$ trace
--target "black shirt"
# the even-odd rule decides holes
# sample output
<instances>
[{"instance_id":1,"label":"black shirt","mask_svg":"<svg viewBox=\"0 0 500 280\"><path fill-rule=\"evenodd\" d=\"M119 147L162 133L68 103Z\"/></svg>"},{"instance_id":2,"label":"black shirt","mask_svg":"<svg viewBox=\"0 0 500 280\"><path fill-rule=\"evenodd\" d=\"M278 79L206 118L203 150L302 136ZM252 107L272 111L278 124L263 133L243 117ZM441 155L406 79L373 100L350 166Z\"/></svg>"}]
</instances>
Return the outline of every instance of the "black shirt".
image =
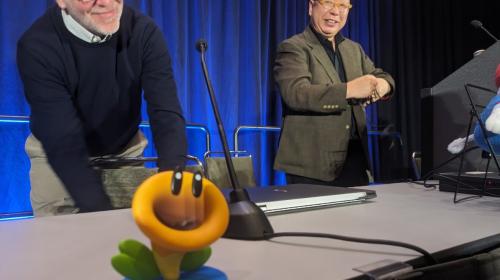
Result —
<instances>
[{"instance_id":1,"label":"black shirt","mask_svg":"<svg viewBox=\"0 0 500 280\"><path fill-rule=\"evenodd\" d=\"M328 55L335 69L339 76L340 81L346 84L347 80L344 67L344 66L340 52L335 50L333 46L333 42L329 40L320 34L311 26L311 29L316 36L319 41ZM356 121L352 108L351 111L351 120L350 139L359 139L359 135L357 129ZM345 39L342 34L338 33L334 38L335 44L338 50L338 45L344 41ZM348 100L351 107L355 104L359 103L353 100Z\"/></svg>"}]
</instances>

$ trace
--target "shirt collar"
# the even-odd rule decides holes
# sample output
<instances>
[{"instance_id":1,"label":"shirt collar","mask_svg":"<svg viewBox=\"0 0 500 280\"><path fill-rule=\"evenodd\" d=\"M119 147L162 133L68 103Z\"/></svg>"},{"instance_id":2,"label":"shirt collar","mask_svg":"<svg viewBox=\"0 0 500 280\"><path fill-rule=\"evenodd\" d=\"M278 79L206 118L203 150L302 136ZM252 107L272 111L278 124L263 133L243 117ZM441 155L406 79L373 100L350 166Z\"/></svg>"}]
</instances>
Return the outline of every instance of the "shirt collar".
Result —
<instances>
[{"instance_id":1,"label":"shirt collar","mask_svg":"<svg viewBox=\"0 0 500 280\"><path fill-rule=\"evenodd\" d=\"M310 28L315 35L323 46L328 46L331 48L333 48L331 41L315 30L313 26L311 24ZM336 34L334 38L335 42L336 47L337 46L346 39L345 38L340 32Z\"/></svg>"},{"instance_id":2,"label":"shirt collar","mask_svg":"<svg viewBox=\"0 0 500 280\"><path fill-rule=\"evenodd\" d=\"M70 15L64 10L61 10L61 12L64 24L66 27L72 34L86 42L91 43L102 43L110 39L112 35L106 35L108 36L101 37L91 32L84 27L79 23Z\"/></svg>"}]
</instances>

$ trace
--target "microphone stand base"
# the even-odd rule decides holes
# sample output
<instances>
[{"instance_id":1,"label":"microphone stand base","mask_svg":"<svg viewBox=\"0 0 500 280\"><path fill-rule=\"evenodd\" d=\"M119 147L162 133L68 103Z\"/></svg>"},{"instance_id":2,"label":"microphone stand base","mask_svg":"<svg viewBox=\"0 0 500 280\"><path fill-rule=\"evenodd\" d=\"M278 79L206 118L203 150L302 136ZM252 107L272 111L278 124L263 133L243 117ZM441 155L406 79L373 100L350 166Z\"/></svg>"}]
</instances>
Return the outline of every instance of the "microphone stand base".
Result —
<instances>
[{"instance_id":1,"label":"microphone stand base","mask_svg":"<svg viewBox=\"0 0 500 280\"><path fill-rule=\"evenodd\" d=\"M251 240L263 240L265 235L275 233L267 217L262 210L254 203L248 200L229 202L230 219L228 227L223 237L232 239Z\"/></svg>"}]
</instances>

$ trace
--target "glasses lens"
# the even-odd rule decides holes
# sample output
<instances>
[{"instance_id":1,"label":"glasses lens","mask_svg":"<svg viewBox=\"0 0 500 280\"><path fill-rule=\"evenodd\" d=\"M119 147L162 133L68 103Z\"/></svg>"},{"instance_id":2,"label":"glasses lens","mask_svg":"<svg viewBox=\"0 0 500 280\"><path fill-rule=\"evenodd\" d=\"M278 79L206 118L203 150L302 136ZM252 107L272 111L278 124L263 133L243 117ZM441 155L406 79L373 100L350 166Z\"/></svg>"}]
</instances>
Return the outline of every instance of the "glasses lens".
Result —
<instances>
[{"instance_id":1,"label":"glasses lens","mask_svg":"<svg viewBox=\"0 0 500 280\"><path fill-rule=\"evenodd\" d=\"M344 12L351 8L351 6L350 4L342 3L336 3L332 1L319 1L324 8L328 10L335 8L337 8L340 12Z\"/></svg>"}]
</instances>

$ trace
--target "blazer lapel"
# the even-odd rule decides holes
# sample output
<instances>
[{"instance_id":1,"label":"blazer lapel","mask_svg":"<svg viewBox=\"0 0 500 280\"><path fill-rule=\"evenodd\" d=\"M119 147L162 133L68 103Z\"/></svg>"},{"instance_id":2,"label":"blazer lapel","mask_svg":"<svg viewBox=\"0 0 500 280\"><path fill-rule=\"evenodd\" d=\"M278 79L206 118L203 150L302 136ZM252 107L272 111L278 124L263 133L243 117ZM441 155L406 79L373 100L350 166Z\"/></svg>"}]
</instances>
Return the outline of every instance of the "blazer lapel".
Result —
<instances>
[{"instance_id":1,"label":"blazer lapel","mask_svg":"<svg viewBox=\"0 0 500 280\"><path fill-rule=\"evenodd\" d=\"M339 48L341 57L343 62L349 61L350 62L358 61L360 59L356 60L355 55L351 49L349 48L344 47L345 44L339 44L338 47ZM358 76L360 76L355 73L357 73L356 69L359 69L359 64L348 63L344 63L344 69L347 80L349 81L353 79Z\"/></svg>"},{"instance_id":2,"label":"blazer lapel","mask_svg":"<svg viewBox=\"0 0 500 280\"><path fill-rule=\"evenodd\" d=\"M340 79L337 72L334 67L328 55L325 51L323 47L310 28L311 27L307 27L303 34L305 38L307 43L311 48L311 52L316 59L323 68L333 83L339 83Z\"/></svg>"}]
</instances>

